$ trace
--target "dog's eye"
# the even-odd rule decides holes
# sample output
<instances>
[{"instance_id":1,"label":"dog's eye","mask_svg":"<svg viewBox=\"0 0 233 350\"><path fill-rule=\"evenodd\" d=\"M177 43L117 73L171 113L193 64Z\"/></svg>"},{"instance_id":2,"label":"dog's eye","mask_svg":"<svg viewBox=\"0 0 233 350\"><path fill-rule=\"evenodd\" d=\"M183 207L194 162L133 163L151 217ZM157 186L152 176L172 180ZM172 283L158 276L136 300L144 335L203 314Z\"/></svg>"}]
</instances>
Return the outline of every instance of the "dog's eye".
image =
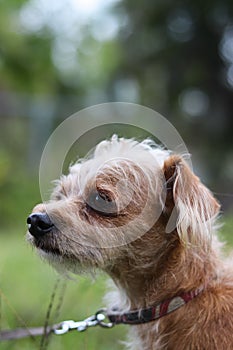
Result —
<instances>
[{"instance_id":1,"label":"dog's eye","mask_svg":"<svg viewBox=\"0 0 233 350\"><path fill-rule=\"evenodd\" d=\"M92 193L91 194L87 201L87 205L93 210L102 215L107 216L116 216L117 214L117 207L115 201L111 199L111 198L107 193L100 191L96 191Z\"/></svg>"}]
</instances>

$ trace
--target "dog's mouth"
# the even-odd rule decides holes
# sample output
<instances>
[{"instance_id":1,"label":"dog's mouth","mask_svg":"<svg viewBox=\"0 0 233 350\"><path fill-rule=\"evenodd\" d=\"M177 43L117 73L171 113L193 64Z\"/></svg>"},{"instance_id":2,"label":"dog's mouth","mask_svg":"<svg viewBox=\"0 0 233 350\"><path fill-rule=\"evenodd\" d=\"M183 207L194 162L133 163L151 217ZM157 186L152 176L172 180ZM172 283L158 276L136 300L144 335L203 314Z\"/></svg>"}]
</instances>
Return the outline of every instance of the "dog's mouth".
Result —
<instances>
[{"instance_id":1,"label":"dog's mouth","mask_svg":"<svg viewBox=\"0 0 233 350\"><path fill-rule=\"evenodd\" d=\"M66 275L70 273L79 274L83 273L84 269L85 269L80 261L86 261L86 265L89 266L91 265L87 261L85 256L82 260L78 255L74 255L72 251L68 251L64 249L63 245L59 246L59 231L54 227L53 231L49 232L48 234L41 237L34 237L30 231L30 227L27 233L27 240L33 246L37 249L38 253L42 259L46 260L56 270L60 273Z\"/></svg>"},{"instance_id":2,"label":"dog's mouth","mask_svg":"<svg viewBox=\"0 0 233 350\"><path fill-rule=\"evenodd\" d=\"M27 238L30 243L37 248L47 253L51 253L55 255L62 255L58 247L57 241L58 231L53 223L47 213L42 212L38 212L32 214L27 218L28 230Z\"/></svg>"},{"instance_id":3,"label":"dog's mouth","mask_svg":"<svg viewBox=\"0 0 233 350\"><path fill-rule=\"evenodd\" d=\"M41 235L35 234L34 230L29 223L28 231L26 235L26 238L29 243L38 250L39 254L50 260L52 256L55 260L59 259L60 262L64 261L74 261L74 260L78 261L78 258L73 256L72 252L64 249L64 244L62 244L62 239L61 237L62 233L57 229L55 225L45 234L45 229ZM68 242L66 242L65 246L68 246ZM38 233L38 230L35 232ZM63 239L64 241L64 236Z\"/></svg>"},{"instance_id":4,"label":"dog's mouth","mask_svg":"<svg viewBox=\"0 0 233 350\"><path fill-rule=\"evenodd\" d=\"M45 251L43 252L48 253L59 256L61 255L60 249L57 247L55 236L54 238L55 233L50 230L49 234L40 236L40 237L35 236L34 233L33 228L29 226L28 228L27 237L27 241L28 241L35 247L40 250Z\"/></svg>"}]
</instances>

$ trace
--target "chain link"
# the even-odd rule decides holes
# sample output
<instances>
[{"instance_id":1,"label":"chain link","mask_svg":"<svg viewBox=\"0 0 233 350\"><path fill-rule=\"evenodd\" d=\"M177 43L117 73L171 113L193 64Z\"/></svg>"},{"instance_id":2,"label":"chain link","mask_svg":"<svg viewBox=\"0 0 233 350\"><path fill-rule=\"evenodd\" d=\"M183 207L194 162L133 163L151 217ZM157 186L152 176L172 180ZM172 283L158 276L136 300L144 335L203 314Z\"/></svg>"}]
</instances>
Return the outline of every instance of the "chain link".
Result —
<instances>
[{"instance_id":1,"label":"chain link","mask_svg":"<svg viewBox=\"0 0 233 350\"><path fill-rule=\"evenodd\" d=\"M102 309L98 311L97 310L96 314L89 317L82 321L79 321L67 320L60 323L59 327L58 327L54 329L54 333L57 335L61 335L70 332L68 331L76 330L80 332L87 330L89 327L93 327L98 325L102 327L109 328L113 328L114 324L110 322L105 322L105 321L107 317L106 313L106 309Z\"/></svg>"}]
</instances>

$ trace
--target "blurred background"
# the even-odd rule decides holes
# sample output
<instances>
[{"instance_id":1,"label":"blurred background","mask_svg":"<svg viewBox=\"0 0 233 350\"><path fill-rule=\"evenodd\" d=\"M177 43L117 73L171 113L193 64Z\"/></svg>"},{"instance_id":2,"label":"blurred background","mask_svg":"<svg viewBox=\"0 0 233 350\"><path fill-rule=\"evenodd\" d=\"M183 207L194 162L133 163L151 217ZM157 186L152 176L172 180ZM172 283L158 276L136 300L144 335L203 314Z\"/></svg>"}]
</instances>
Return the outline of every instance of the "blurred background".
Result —
<instances>
[{"instance_id":1,"label":"blurred background","mask_svg":"<svg viewBox=\"0 0 233 350\"><path fill-rule=\"evenodd\" d=\"M24 242L25 220L34 204L40 201L38 171L41 154L48 138L57 125L73 113L91 105L115 101L138 103L153 108L167 118L176 128L184 140L191 154L195 171L215 194L221 203L226 224L223 229L229 242L232 240L233 178L233 0L180 1L176 0L50 0L0 0L0 291L1 295L0 314L0 328L22 326L21 318L28 325L37 325L44 322L50 296L56 276L54 272L37 258ZM78 318L87 316L100 306L104 287L104 279L100 277L101 281L91 284L86 279L68 282L68 289L61 317ZM52 341L49 348L58 350L78 346L83 349L122 349L117 341L124 329L118 330L90 330L86 334L69 335ZM1 349L40 348L40 344L27 341L0 344ZM73 307L73 300L77 300L77 308ZM109 131L108 137L113 133L114 129ZM84 146L80 155L86 151Z\"/></svg>"}]
</instances>

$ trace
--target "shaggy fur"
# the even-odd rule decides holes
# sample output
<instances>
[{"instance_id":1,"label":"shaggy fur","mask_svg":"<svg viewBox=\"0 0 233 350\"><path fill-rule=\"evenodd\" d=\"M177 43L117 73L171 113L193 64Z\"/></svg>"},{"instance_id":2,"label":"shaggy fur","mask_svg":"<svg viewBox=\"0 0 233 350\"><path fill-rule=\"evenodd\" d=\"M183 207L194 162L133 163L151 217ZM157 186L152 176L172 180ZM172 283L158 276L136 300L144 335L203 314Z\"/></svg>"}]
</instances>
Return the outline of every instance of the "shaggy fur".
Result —
<instances>
[{"instance_id":1,"label":"shaggy fur","mask_svg":"<svg viewBox=\"0 0 233 350\"><path fill-rule=\"evenodd\" d=\"M115 306L124 311L149 307L185 291L190 291L203 286L204 290L201 294L184 306L156 321L141 325L129 326L132 340L128 344L130 349L150 350L167 349L174 350L233 349L233 277L232 268L221 256L220 244L215 234L215 220L219 211L219 205L210 192L191 171L182 157L161 149L148 139L140 143L133 140L119 139L115 136L109 141L103 141L96 148L92 157L80 161L70 168L70 173L58 180L50 201L35 207L33 213L47 213L54 226L50 232L39 237L34 237L28 232L28 240L57 268L61 266L70 271L77 273L88 270L102 269L111 277L119 293L110 307Z\"/></svg>"}]
</instances>

